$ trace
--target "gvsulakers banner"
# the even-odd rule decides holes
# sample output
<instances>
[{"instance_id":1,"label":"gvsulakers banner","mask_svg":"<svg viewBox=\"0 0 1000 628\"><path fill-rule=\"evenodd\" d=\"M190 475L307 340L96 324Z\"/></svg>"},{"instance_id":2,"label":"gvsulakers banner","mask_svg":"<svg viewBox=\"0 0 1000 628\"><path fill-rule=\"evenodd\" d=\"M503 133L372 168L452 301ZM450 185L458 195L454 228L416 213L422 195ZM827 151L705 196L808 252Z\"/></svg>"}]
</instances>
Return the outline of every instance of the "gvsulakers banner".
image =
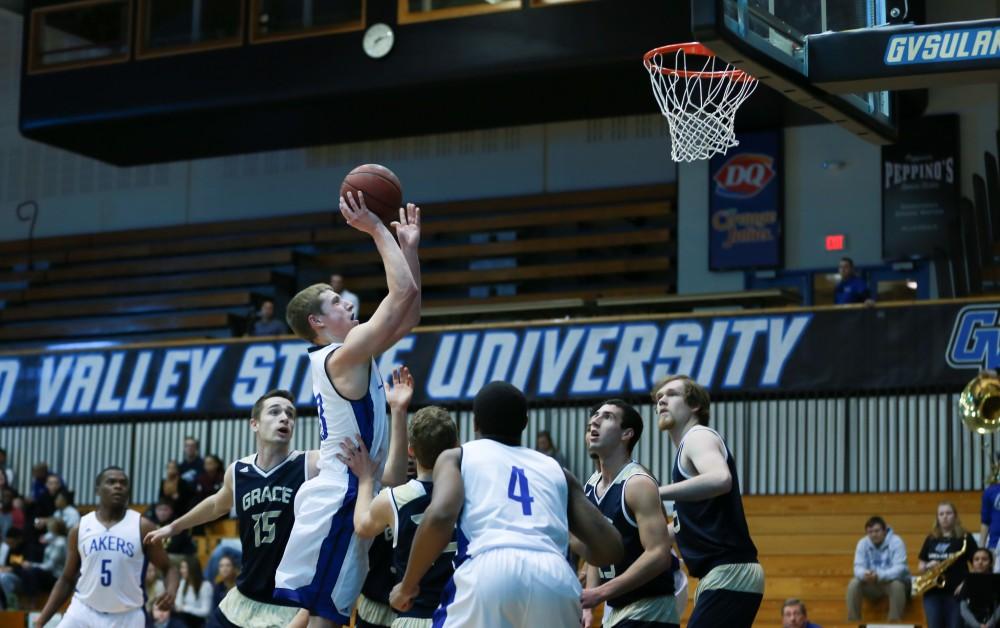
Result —
<instances>
[{"instance_id":1,"label":"gvsulakers banner","mask_svg":"<svg viewBox=\"0 0 1000 628\"><path fill-rule=\"evenodd\" d=\"M578 402L615 396L644 400L655 380L667 373L688 373L717 394L804 394L929 389L960 389L979 369L1000 367L1000 303L968 303L747 313L735 316L676 316L624 321L599 320L496 328L417 332L406 337L376 360L383 377L396 365L408 364L416 378L415 405L465 403L488 381L507 380L525 391L534 404ZM273 342L247 339L67 352L0 356L0 423L21 423L154 418L180 416L245 416L258 396L275 387L293 391L303 413L314 413L306 343L290 338Z\"/></svg>"}]
</instances>

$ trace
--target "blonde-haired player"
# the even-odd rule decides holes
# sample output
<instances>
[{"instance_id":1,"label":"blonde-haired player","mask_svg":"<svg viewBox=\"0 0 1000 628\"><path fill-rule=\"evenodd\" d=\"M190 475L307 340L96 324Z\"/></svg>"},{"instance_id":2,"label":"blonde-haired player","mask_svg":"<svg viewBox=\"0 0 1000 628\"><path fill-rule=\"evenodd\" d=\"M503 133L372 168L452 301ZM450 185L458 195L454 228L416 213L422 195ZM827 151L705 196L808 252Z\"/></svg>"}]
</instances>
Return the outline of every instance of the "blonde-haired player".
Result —
<instances>
[{"instance_id":1,"label":"blonde-haired player","mask_svg":"<svg viewBox=\"0 0 1000 628\"><path fill-rule=\"evenodd\" d=\"M367 209L361 192L356 200L351 194L340 200L340 210L349 226L371 236L384 264L388 293L369 320L359 325L351 305L325 284L314 284L296 294L286 308L286 320L297 336L312 343L309 353L312 382L320 420L320 455L318 476L304 483L295 498L295 520L288 545L275 576L275 597L298 604L310 612L309 626L346 625L367 573L367 554L370 543L354 535L353 514L359 480L338 457L341 440L358 435L380 468L386 463L389 437L384 385L373 358L391 347L414 327L420 318L420 274L417 253L420 234L420 209L412 204L400 209L399 220L392 223L396 238L376 215ZM391 464L405 469L405 447L394 448Z\"/></svg>"}]
</instances>

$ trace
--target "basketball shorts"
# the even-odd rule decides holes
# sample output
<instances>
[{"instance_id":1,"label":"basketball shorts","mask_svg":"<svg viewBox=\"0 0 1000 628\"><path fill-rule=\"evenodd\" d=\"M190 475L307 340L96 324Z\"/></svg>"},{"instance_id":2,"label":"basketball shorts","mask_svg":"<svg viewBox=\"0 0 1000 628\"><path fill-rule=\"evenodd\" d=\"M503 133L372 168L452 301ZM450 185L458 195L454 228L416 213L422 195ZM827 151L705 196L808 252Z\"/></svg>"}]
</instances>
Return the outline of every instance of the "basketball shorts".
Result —
<instances>
[{"instance_id":1,"label":"basketball shorts","mask_svg":"<svg viewBox=\"0 0 1000 628\"><path fill-rule=\"evenodd\" d=\"M348 490L348 475L329 476L322 474L303 483L296 495L294 505L295 519L285 551L276 573L274 597L307 609L311 614L345 626L349 623L351 612L367 574L370 541L361 539L354 534L353 515L355 500L354 489Z\"/></svg>"},{"instance_id":2,"label":"basketball shorts","mask_svg":"<svg viewBox=\"0 0 1000 628\"><path fill-rule=\"evenodd\" d=\"M146 617L143 607L119 613L107 613L98 611L88 606L74 596L59 625L63 628L144 628L146 624Z\"/></svg>"},{"instance_id":3,"label":"basketball shorts","mask_svg":"<svg viewBox=\"0 0 1000 628\"><path fill-rule=\"evenodd\" d=\"M358 599L357 616L357 620L356 625L360 628L388 628L396 617L396 614L389 605L368 598L362 594Z\"/></svg>"},{"instance_id":4,"label":"basketball shorts","mask_svg":"<svg viewBox=\"0 0 1000 628\"><path fill-rule=\"evenodd\" d=\"M735 628L751 628L761 604L764 590L764 571L759 563L721 564L712 569L700 580L696 591L694 608L687 624L688 628L714 628L718 626L725 626Z\"/></svg>"},{"instance_id":5,"label":"basketball shorts","mask_svg":"<svg viewBox=\"0 0 1000 628\"><path fill-rule=\"evenodd\" d=\"M676 601L673 594L640 599L624 607L614 608L607 605L603 622L604 628L678 628L680 621L676 608Z\"/></svg>"},{"instance_id":6,"label":"basketball shorts","mask_svg":"<svg viewBox=\"0 0 1000 628\"><path fill-rule=\"evenodd\" d=\"M582 612L580 602L581 587L574 571L563 556L554 553L512 548L500 548L487 551L465 560L456 571L443 592L441 606L434 612L433 627L524 628L578 626Z\"/></svg>"},{"instance_id":7,"label":"basketball shorts","mask_svg":"<svg viewBox=\"0 0 1000 628\"><path fill-rule=\"evenodd\" d=\"M255 600L244 595L234 586L228 592L206 621L206 626L214 628L228 628L232 626L237 626L245 628L283 628L291 622L298 612L298 608L269 604Z\"/></svg>"}]
</instances>

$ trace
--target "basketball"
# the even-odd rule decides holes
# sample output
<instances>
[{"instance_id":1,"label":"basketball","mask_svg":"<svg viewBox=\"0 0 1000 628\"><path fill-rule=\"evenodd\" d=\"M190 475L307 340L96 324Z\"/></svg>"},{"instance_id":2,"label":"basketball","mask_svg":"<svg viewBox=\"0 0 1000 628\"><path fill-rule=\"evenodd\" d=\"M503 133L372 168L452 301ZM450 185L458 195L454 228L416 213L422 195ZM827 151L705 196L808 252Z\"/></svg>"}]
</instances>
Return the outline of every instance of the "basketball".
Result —
<instances>
[{"instance_id":1,"label":"basketball","mask_svg":"<svg viewBox=\"0 0 1000 628\"><path fill-rule=\"evenodd\" d=\"M347 199L347 192L353 192L356 196L358 191L363 193L366 207L386 222L398 219L400 207L402 203L402 191L399 179L390 169L378 164L365 164L356 167L347 174L341 186L340 195Z\"/></svg>"}]
</instances>

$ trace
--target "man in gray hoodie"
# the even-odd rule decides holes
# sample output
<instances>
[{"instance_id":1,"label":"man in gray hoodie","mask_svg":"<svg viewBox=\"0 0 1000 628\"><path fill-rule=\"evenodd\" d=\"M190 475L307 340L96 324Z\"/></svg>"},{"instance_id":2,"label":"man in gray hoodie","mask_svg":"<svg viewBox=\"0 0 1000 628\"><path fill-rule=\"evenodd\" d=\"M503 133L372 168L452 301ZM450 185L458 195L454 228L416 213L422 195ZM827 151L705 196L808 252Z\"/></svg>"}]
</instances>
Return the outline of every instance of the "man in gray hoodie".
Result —
<instances>
[{"instance_id":1,"label":"man in gray hoodie","mask_svg":"<svg viewBox=\"0 0 1000 628\"><path fill-rule=\"evenodd\" d=\"M907 557L905 545L902 539L894 534L881 517L873 516L865 524L866 535L857 544L854 560L854 577L849 584L847 592L848 621L861 621L862 596L871 599L889 598L888 622L899 621L902 617L910 590L910 576L907 564Z\"/></svg>"}]
</instances>

